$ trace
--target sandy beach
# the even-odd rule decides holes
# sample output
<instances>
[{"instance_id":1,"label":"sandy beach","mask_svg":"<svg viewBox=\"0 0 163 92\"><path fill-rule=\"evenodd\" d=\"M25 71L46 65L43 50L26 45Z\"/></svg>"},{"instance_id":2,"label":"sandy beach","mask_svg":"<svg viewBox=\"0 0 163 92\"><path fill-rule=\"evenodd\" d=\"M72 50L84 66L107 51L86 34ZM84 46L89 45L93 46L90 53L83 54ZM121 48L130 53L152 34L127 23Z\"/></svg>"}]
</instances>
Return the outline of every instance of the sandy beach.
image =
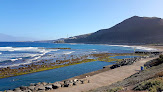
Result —
<instances>
[{"instance_id":1,"label":"sandy beach","mask_svg":"<svg viewBox=\"0 0 163 92\"><path fill-rule=\"evenodd\" d=\"M91 83L82 84L74 86L73 86L66 88L62 88L54 90L48 91L51 92L85 92L90 90L95 89L99 87L106 86L116 82L121 81L126 78L139 71L140 70L140 66L144 65L145 62L146 64L146 62L154 59L157 58L156 56L155 58L151 58L143 59L139 61L138 61L132 65L124 66L111 70L105 71L94 75L86 78L91 81L89 82Z\"/></svg>"}]
</instances>

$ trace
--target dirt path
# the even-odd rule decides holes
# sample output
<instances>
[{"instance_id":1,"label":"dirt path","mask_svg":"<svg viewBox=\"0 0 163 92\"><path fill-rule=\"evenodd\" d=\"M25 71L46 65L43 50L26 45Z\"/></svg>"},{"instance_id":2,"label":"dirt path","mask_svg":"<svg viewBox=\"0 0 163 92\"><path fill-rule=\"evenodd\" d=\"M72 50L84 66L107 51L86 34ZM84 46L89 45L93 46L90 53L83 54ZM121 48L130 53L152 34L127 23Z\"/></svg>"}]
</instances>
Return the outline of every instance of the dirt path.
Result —
<instances>
[{"instance_id":1,"label":"dirt path","mask_svg":"<svg viewBox=\"0 0 163 92\"><path fill-rule=\"evenodd\" d=\"M140 70L140 66L144 65L144 63L150 60L154 59L156 58L150 58L146 59L143 59L139 61L138 61L132 65L125 66L121 67L111 70L107 71L94 75L90 77L87 78L90 80L90 83L75 85L77 86L73 86L66 88L62 88L54 90L48 91L51 92L79 92L88 91L92 89L96 89L96 88L109 85L118 81L120 81L126 78L139 71Z\"/></svg>"}]
</instances>

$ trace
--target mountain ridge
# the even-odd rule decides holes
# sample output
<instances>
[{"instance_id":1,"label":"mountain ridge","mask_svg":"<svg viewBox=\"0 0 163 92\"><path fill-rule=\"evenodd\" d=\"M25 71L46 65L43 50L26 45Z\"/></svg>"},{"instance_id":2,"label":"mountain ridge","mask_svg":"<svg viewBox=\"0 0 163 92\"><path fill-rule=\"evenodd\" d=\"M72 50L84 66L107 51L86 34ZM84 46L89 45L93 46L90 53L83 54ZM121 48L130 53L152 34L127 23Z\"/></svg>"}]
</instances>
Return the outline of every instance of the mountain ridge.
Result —
<instances>
[{"instance_id":1,"label":"mountain ridge","mask_svg":"<svg viewBox=\"0 0 163 92\"><path fill-rule=\"evenodd\" d=\"M148 44L163 43L163 19L156 17L144 17L134 16L132 17L127 19L121 22L110 28L106 29L102 29L95 32L91 34L86 36L83 39L82 37L78 39L65 39L64 42L67 43L94 43L99 44L97 43L104 44Z\"/></svg>"}]
</instances>

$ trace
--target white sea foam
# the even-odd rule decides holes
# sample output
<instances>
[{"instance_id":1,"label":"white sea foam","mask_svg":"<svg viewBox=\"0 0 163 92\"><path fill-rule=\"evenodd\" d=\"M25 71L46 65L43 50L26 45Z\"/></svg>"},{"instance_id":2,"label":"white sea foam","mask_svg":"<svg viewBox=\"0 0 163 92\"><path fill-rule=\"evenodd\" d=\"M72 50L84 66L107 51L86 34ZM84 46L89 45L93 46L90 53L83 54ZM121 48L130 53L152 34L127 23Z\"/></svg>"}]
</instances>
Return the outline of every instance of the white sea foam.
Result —
<instances>
[{"instance_id":1,"label":"white sea foam","mask_svg":"<svg viewBox=\"0 0 163 92\"><path fill-rule=\"evenodd\" d=\"M157 51L157 49L147 47L139 46L134 46L122 45L108 45L111 46L115 46L122 47L126 47L136 49L142 50L153 51Z\"/></svg>"},{"instance_id":2,"label":"white sea foam","mask_svg":"<svg viewBox=\"0 0 163 92\"><path fill-rule=\"evenodd\" d=\"M31 50L36 51L40 51L38 49L40 48L37 47L0 47L0 51L33 51Z\"/></svg>"},{"instance_id":3,"label":"white sea foam","mask_svg":"<svg viewBox=\"0 0 163 92\"><path fill-rule=\"evenodd\" d=\"M19 59L9 59L13 62L17 60Z\"/></svg>"},{"instance_id":4,"label":"white sea foam","mask_svg":"<svg viewBox=\"0 0 163 92\"><path fill-rule=\"evenodd\" d=\"M0 56L2 54L0 51Z\"/></svg>"},{"instance_id":5,"label":"white sea foam","mask_svg":"<svg viewBox=\"0 0 163 92\"><path fill-rule=\"evenodd\" d=\"M71 51L69 52L64 52L64 54L70 54L76 51Z\"/></svg>"},{"instance_id":6,"label":"white sea foam","mask_svg":"<svg viewBox=\"0 0 163 92\"><path fill-rule=\"evenodd\" d=\"M57 51L60 49L48 49L36 47L0 47L0 51L20 51L21 53L13 53L5 54L2 56L0 57L4 59L0 60L1 61L7 60L11 60L13 62L17 61L15 60L20 60L24 57L31 57L31 59L27 59L25 62L19 63L12 63L12 65L4 65L0 66L1 67L6 67L11 66L9 67L17 66L25 64L29 64L33 62L37 62L39 58L40 58L46 54L52 51ZM23 53L21 51L30 52L28 53ZM10 59L13 58L15 59Z\"/></svg>"}]
</instances>

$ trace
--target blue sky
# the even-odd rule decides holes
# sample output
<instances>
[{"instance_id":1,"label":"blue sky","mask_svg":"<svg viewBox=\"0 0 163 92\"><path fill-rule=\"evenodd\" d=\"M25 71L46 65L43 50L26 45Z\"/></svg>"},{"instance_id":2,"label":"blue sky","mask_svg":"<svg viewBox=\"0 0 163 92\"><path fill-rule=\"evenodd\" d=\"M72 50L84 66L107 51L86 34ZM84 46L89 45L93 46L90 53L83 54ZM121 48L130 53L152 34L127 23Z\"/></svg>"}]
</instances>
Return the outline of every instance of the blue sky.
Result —
<instances>
[{"instance_id":1,"label":"blue sky","mask_svg":"<svg viewBox=\"0 0 163 92\"><path fill-rule=\"evenodd\" d=\"M34 38L41 40L48 40L60 38L69 36L74 36L82 34L91 33L97 31L101 29L109 28L122 21L126 19L135 15L139 16L158 17L163 18L163 0L0 0L0 33L1 33L14 36L29 37Z\"/></svg>"}]
</instances>

